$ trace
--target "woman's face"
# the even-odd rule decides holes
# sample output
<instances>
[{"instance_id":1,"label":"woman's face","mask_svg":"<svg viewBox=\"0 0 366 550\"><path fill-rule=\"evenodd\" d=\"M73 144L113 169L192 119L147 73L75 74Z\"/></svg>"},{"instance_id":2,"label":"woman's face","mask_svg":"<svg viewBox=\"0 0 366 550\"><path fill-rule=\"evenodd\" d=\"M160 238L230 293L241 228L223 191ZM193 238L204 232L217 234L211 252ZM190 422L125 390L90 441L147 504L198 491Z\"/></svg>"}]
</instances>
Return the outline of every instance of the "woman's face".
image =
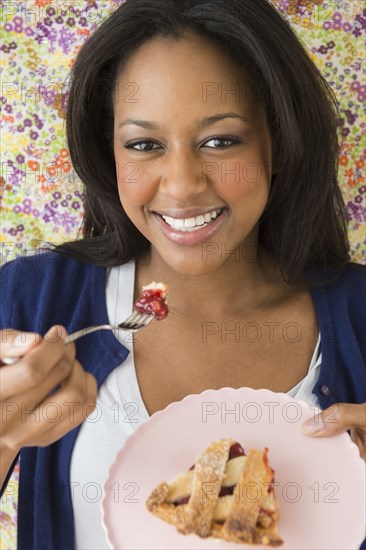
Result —
<instances>
[{"instance_id":1,"label":"woman's face","mask_svg":"<svg viewBox=\"0 0 366 550\"><path fill-rule=\"evenodd\" d=\"M241 249L243 254L257 242L258 222L267 202L272 172L272 148L264 111L258 102L254 100L244 73L228 56L207 40L189 32L179 42L158 37L145 44L131 57L119 76L114 103L115 124L114 131L114 146L120 201L126 213L136 227L151 243L152 254L157 254L173 269L180 273L201 274L219 268L228 260L230 253Z\"/></svg>"}]
</instances>

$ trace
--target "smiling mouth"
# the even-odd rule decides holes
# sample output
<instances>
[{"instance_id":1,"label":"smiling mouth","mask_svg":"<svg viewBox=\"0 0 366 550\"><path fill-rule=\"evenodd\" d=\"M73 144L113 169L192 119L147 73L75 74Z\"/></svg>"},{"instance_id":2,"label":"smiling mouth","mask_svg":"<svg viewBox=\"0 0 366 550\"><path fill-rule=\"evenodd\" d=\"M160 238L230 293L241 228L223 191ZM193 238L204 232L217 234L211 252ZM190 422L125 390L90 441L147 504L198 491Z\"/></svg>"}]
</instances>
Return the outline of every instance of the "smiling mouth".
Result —
<instances>
[{"instance_id":1,"label":"smiling mouth","mask_svg":"<svg viewBox=\"0 0 366 550\"><path fill-rule=\"evenodd\" d=\"M165 223L173 229L177 231L186 232L192 232L197 231L209 225L219 217L226 208L222 208L208 213L199 215L194 217L182 219L174 218L164 215L155 212Z\"/></svg>"}]
</instances>

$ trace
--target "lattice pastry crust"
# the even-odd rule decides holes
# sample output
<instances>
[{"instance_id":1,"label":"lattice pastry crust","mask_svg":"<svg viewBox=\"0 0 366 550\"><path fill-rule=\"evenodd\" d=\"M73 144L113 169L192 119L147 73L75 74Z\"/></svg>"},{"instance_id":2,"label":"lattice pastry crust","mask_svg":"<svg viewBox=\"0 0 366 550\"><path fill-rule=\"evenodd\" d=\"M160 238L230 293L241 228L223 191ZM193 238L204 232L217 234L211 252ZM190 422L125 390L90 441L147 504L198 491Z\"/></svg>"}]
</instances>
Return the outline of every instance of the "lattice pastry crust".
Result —
<instances>
[{"instance_id":1,"label":"lattice pastry crust","mask_svg":"<svg viewBox=\"0 0 366 550\"><path fill-rule=\"evenodd\" d=\"M275 473L269 465L267 456L268 452L267 447L262 451L250 449L247 456L239 444L231 439L222 439L210 444L199 453L194 466L187 472L178 475L170 484L163 482L153 490L146 502L147 509L161 519L175 526L178 531L183 534L194 533L202 538L213 537L232 542L260 544L275 547L283 543L278 532L279 506L274 494L273 482Z\"/></svg>"}]
</instances>

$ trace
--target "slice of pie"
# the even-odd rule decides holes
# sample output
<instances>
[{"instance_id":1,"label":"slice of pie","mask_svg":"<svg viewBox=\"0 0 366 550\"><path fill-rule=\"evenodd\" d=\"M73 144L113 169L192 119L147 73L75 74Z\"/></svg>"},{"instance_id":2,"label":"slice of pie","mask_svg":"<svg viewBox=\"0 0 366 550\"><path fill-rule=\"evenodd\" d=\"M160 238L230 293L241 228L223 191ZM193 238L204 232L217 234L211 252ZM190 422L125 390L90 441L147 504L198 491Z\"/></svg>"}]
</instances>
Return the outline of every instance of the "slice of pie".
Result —
<instances>
[{"instance_id":1,"label":"slice of pie","mask_svg":"<svg viewBox=\"0 0 366 550\"><path fill-rule=\"evenodd\" d=\"M247 456L239 443L231 439L222 439L210 444L200 452L190 470L180 474L170 483L163 482L153 490L146 502L147 509L163 520L176 526L177 531L183 534L194 533L202 538L213 537L236 543L252 543L278 547L283 542L278 532L279 507L274 492L274 470L270 467L267 456L268 452L267 447L262 451L250 449Z\"/></svg>"}]
</instances>

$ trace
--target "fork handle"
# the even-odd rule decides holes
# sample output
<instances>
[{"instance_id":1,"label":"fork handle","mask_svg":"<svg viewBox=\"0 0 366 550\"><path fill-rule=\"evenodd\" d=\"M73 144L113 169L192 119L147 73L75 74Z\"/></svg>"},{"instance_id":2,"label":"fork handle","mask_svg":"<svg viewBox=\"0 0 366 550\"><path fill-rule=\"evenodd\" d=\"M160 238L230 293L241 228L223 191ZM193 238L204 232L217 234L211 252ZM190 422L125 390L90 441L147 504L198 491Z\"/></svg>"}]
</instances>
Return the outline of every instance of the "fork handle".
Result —
<instances>
[{"instance_id":1,"label":"fork handle","mask_svg":"<svg viewBox=\"0 0 366 550\"><path fill-rule=\"evenodd\" d=\"M67 335L64 341L67 344L76 340L82 337L99 330L110 330L117 329L119 325L111 325L105 324L107 325L102 325L94 326L82 329L71 334Z\"/></svg>"},{"instance_id":2,"label":"fork handle","mask_svg":"<svg viewBox=\"0 0 366 550\"><path fill-rule=\"evenodd\" d=\"M70 343L86 335L99 330L109 330L118 329L118 325L97 325L99 326L94 326L82 329L66 336L64 340L65 344ZM5 357L0 360L0 362L5 365L10 365L14 364L22 358L20 357Z\"/></svg>"}]
</instances>

